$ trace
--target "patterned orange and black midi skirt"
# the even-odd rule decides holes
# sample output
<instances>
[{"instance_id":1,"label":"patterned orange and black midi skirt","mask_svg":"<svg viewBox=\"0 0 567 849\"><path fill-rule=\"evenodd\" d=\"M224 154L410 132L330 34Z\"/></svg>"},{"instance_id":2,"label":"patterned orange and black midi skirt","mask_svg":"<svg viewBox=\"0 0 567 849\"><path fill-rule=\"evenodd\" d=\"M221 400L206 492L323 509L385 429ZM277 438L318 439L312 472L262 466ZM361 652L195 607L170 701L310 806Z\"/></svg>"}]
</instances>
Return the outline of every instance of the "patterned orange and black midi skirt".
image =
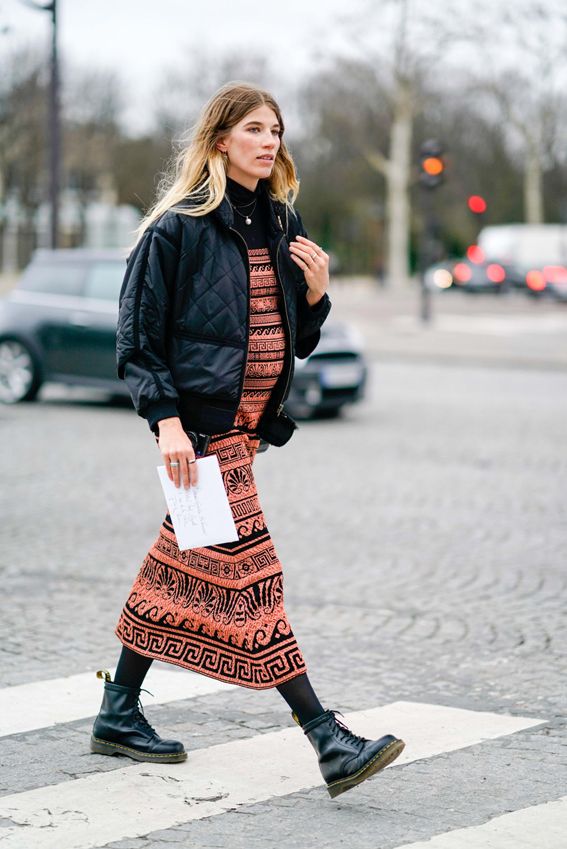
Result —
<instances>
[{"instance_id":1,"label":"patterned orange and black midi skirt","mask_svg":"<svg viewBox=\"0 0 567 849\"><path fill-rule=\"evenodd\" d=\"M169 513L165 518L157 538L144 559L116 625L115 633L124 645L141 654L178 665L233 684L259 689L274 687L306 671L305 663L284 609L282 568L269 533L258 498L252 467L259 440L253 433L283 366L286 340L281 317L280 293L267 249L249 249L251 285L249 351L242 397L232 430L212 437L206 454L216 453L239 539L231 543L179 551Z\"/></svg>"}]
</instances>

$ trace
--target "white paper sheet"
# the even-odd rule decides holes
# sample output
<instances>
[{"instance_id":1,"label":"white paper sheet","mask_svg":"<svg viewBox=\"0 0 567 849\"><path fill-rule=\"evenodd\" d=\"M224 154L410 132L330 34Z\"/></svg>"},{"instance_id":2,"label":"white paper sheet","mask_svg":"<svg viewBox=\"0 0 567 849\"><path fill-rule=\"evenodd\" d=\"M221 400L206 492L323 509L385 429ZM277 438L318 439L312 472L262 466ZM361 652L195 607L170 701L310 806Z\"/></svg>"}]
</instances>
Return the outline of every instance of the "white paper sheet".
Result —
<instances>
[{"instance_id":1,"label":"white paper sheet","mask_svg":"<svg viewBox=\"0 0 567 849\"><path fill-rule=\"evenodd\" d=\"M227 543L238 539L238 534L233 520L228 498L225 491L217 457L215 454L197 459L198 469L198 485L186 488L182 485L178 488L171 482L163 465L157 467L158 472L180 550L203 546Z\"/></svg>"}]
</instances>

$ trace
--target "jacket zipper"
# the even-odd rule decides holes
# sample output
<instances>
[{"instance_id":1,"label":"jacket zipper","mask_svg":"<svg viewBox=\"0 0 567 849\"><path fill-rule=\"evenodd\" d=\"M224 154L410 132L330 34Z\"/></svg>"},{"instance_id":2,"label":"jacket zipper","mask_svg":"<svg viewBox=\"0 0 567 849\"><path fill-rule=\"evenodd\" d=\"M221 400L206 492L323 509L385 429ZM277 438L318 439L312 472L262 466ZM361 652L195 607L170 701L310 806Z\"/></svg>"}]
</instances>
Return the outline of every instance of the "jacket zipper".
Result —
<instances>
[{"instance_id":1,"label":"jacket zipper","mask_svg":"<svg viewBox=\"0 0 567 849\"><path fill-rule=\"evenodd\" d=\"M278 274L278 281L281 287L282 295L286 317L288 332L289 348L290 364L288 371L287 378L283 393L281 396L282 399L286 397L286 393L288 388L292 369L292 360L293 354L291 340L291 331L288 311L284 288L280 271L279 260L279 251L284 238L285 233L279 241L276 253L276 267ZM283 409L284 405L282 400L276 410L276 416L280 415ZM278 214L278 219L281 227L281 221Z\"/></svg>"},{"instance_id":2,"label":"jacket zipper","mask_svg":"<svg viewBox=\"0 0 567 849\"><path fill-rule=\"evenodd\" d=\"M281 398L285 397L290 382L292 357L293 353L291 349L291 331L288 311L284 288L281 279L279 260L279 251L285 235L285 230L281 237L276 250L276 266L278 274L278 281L280 285L286 318L288 331L290 364L288 371L285 388ZM250 273L249 258L246 262L247 283L248 287L247 296L247 317L246 321L247 329L244 367L240 383L238 404L239 406L242 394L249 355L249 337L250 329L249 324L250 312ZM244 237L234 228L229 226L229 228L242 242L245 248L246 256L248 256L248 249ZM280 416L284 405L281 401L276 411L276 416ZM283 226L279 215L276 216L283 231ZM286 225L287 223L287 214L286 216Z\"/></svg>"},{"instance_id":3,"label":"jacket zipper","mask_svg":"<svg viewBox=\"0 0 567 849\"><path fill-rule=\"evenodd\" d=\"M246 260L245 265L247 277L247 308L245 350L245 359L240 382L239 393L237 406L237 410L242 396L249 355L250 316L250 266L248 256L248 250L246 242L244 238L237 230L232 227L228 227L243 243L245 250Z\"/></svg>"}]
</instances>

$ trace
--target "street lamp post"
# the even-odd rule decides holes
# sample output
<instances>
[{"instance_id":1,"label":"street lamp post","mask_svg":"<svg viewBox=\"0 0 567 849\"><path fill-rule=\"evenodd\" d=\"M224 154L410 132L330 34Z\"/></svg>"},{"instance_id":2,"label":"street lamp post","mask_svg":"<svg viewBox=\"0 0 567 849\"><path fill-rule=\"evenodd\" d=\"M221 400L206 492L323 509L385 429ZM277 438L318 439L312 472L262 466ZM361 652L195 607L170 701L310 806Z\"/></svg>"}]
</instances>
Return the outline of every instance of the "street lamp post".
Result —
<instances>
[{"instance_id":1,"label":"street lamp post","mask_svg":"<svg viewBox=\"0 0 567 849\"><path fill-rule=\"evenodd\" d=\"M41 3L34 0L19 0L25 5L33 9L50 13L52 27L51 34L49 107L48 116L50 146L49 151L49 193L51 214L50 219L50 245L53 249L58 247L59 238L59 205L61 162L61 143L59 93L59 70L57 40L57 0Z\"/></svg>"}]
</instances>

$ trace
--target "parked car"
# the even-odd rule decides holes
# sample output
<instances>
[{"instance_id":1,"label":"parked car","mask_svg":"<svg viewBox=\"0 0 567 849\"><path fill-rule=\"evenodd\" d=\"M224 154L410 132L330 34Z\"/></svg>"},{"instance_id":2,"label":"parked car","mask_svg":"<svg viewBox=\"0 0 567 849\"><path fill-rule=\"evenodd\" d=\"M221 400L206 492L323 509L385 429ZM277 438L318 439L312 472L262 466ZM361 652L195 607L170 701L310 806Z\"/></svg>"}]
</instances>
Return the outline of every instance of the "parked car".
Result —
<instances>
[{"instance_id":1,"label":"parked car","mask_svg":"<svg viewBox=\"0 0 567 849\"><path fill-rule=\"evenodd\" d=\"M429 268L426 272L426 283L431 290L460 290L468 292L484 292L500 294L507 292L512 288L519 286L526 288L525 276L512 265L499 262L491 259L487 259L482 255L473 251L478 246L471 246L468 256L443 261Z\"/></svg>"},{"instance_id":2,"label":"parked car","mask_svg":"<svg viewBox=\"0 0 567 849\"><path fill-rule=\"evenodd\" d=\"M294 377L286 406L294 416L301 418L315 415L331 417L338 414L344 405L355 403L364 397L367 381L368 368L360 335L346 323L328 319L322 327L319 345L311 355L305 359L296 359Z\"/></svg>"},{"instance_id":3,"label":"parked car","mask_svg":"<svg viewBox=\"0 0 567 849\"><path fill-rule=\"evenodd\" d=\"M0 402L14 403L35 398L43 383L53 382L97 388L115 395L128 395L127 385L116 375L115 346L118 299L125 268L126 251L108 250L67 249L63 250L37 250L13 291L0 302ZM329 319L323 327L321 340L316 350L305 360L296 359L296 370L287 407L292 415L303 417L319 413L334 415L347 403L354 403L363 397L366 380L367 368L361 344L349 327Z\"/></svg>"},{"instance_id":4,"label":"parked car","mask_svg":"<svg viewBox=\"0 0 567 849\"><path fill-rule=\"evenodd\" d=\"M537 296L547 295L559 301L563 301L567 302L567 265L560 264L556 265L547 264L537 268L531 268L526 274L526 283L530 294Z\"/></svg>"}]
</instances>

